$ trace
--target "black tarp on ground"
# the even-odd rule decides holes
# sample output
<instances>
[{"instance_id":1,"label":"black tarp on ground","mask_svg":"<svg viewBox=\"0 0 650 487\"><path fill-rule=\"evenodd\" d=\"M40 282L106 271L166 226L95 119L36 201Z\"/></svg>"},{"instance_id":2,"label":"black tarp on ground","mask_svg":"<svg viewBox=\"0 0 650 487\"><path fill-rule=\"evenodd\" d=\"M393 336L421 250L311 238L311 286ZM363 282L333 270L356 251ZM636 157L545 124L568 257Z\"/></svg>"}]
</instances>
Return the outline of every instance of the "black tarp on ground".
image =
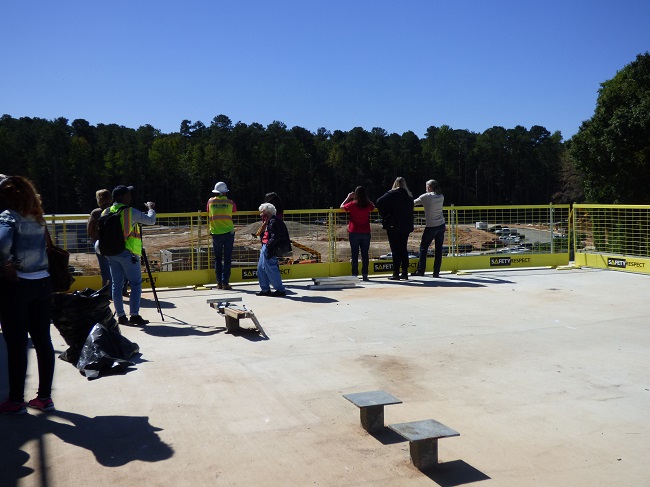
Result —
<instances>
[{"instance_id":1,"label":"black tarp on ground","mask_svg":"<svg viewBox=\"0 0 650 487\"><path fill-rule=\"evenodd\" d=\"M112 374L124 371L128 367L136 364L128 360L139 351L139 346L121 335L119 331L119 327L108 328L98 322L92 329L85 342L76 366L80 371L84 375L89 379L98 377L101 374Z\"/></svg>"},{"instance_id":2,"label":"black tarp on ground","mask_svg":"<svg viewBox=\"0 0 650 487\"><path fill-rule=\"evenodd\" d=\"M52 321L65 341L69 348L58 357L75 365L76 365L85 342L95 324L100 323L106 327L119 329L110 306L110 288L107 286L97 291L88 288L82 291L76 291L72 293L53 293L51 312Z\"/></svg>"}]
</instances>

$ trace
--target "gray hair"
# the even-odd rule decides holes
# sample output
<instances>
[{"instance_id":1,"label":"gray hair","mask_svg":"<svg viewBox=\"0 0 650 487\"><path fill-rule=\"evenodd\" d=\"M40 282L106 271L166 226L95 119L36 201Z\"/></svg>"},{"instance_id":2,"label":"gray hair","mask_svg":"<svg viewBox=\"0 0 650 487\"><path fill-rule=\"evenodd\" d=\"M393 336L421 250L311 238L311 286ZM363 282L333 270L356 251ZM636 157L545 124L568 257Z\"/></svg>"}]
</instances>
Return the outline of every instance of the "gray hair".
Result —
<instances>
[{"instance_id":1,"label":"gray hair","mask_svg":"<svg viewBox=\"0 0 650 487\"><path fill-rule=\"evenodd\" d=\"M275 216L277 211L276 212L276 208L273 204L269 203L262 203L259 207L259 211L269 215L271 216Z\"/></svg>"},{"instance_id":2,"label":"gray hair","mask_svg":"<svg viewBox=\"0 0 650 487\"><path fill-rule=\"evenodd\" d=\"M440 192L440 186L439 184L436 180L432 179L431 179L426 182L426 186L430 188L431 190L432 191L438 193Z\"/></svg>"}]
</instances>

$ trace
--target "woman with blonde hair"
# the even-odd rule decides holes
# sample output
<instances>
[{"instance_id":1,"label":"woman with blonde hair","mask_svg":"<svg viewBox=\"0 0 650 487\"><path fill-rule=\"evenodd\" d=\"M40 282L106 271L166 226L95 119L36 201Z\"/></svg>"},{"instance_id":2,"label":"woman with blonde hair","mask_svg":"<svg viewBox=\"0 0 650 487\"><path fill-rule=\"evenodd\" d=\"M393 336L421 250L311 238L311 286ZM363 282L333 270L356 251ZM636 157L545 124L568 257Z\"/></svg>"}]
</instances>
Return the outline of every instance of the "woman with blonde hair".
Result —
<instances>
[{"instance_id":1,"label":"woman with blonde hair","mask_svg":"<svg viewBox=\"0 0 650 487\"><path fill-rule=\"evenodd\" d=\"M6 343L9 379L9 398L0 404L0 414L26 414L26 406L45 411L54 410L51 393L55 362L54 352L50 334L50 312L52 288L48 271L48 259L46 251L46 227L40 198L30 180L20 176L10 176L0 181L0 197L5 209L0 215L0 260L3 272L0 281L0 310L2 333ZM24 394L27 366L27 357L28 335L36 351L38 366L39 384L37 397L25 404Z\"/></svg>"},{"instance_id":2,"label":"woman with blonde hair","mask_svg":"<svg viewBox=\"0 0 650 487\"><path fill-rule=\"evenodd\" d=\"M101 189L96 191L96 199L98 207L91 212L87 221L87 234L91 239L95 248L98 240L98 222L101 215L104 210L111 206L112 200L111 192L107 189ZM107 258L99 253L95 250L96 257L99 265L101 278L102 278L102 286L108 285L111 281L110 269Z\"/></svg>"},{"instance_id":3,"label":"woman with blonde hair","mask_svg":"<svg viewBox=\"0 0 650 487\"><path fill-rule=\"evenodd\" d=\"M413 197L403 177L397 177L393 184L392 188L377 200L376 206L382 218L383 228L386 230L392 254L393 264L393 275L388 279L395 280L408 280L408 274L409 260L407 247L409 234L414 231L413 218Z\"/></svg>"}]
</instances>

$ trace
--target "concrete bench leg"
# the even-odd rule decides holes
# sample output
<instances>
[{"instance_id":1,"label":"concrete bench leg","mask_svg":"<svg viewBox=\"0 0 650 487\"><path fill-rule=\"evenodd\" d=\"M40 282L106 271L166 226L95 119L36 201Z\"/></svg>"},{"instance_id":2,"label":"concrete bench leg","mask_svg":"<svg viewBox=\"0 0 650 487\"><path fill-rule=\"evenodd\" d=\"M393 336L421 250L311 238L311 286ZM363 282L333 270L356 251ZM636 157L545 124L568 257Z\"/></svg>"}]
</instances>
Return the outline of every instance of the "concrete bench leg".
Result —
<instances>
[{"instance_id":1,"label":"concrete bench leg","mask_svg":"<svg viewBox=\"0 0 650 487\"><path fill-rule=\"evenodd\" d=\"M438 438L432 439L425 439L410 442L410 454L413 465L420 470L427 469L438 465Z\"/></svg>"},{"instance_id":2,"label":"concrete bench leg","mask_svg":"<svg viewBox=\"0 0 650 487\"><path fill-rule=\"evenodd\" d=\"M232 334L240 332L239 319L237 318L226 315L225 316L225 320L227 332Z\"/></svg>"},{"instance_id":3,"label":"concrete bench leg","mask_svg":"<svg viewBox=\"0 0 650 487\"><path fill-rule=\"evenodd\" d=\"M361 408L360 415L361 424L364 429L370 433L381 431L384 427L384 405L378 405L376 406L369 406Z\"/></svg>"},{"instance_id":4,"label":"concrete bench leg","mask_svg":"<svg viewBox=\"0 0 650 487\"><path fill-rule=\"evenodd\" d=\"M384 405L400 404L402 401L384 391L379 391L373 391L348 394L344 394L343 397L360 408L360 418L362 427L369 433L373 433L381 431L384 427Z\"/></svg>"},{"instance_id":5,"label":"concrete bench leg","mask_svg":"<svg viewBox=\"0 0 650 487\"><path fill-rule=\"evenodd\" d=\"M432 419L426 420L404 423L389 425L389 428L409 440L410 454L413 465L422 470L438 466L438 439L461 435L458 432Z\"/></svg>"}]
</instances>

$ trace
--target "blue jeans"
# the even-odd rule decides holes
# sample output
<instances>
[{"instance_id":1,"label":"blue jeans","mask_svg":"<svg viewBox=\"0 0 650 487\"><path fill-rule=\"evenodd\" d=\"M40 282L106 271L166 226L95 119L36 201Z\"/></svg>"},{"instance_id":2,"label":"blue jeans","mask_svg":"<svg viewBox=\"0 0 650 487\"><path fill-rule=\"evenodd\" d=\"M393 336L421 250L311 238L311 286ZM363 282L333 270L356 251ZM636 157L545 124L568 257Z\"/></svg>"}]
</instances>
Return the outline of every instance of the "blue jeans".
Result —
<instances>
[{"instance_id":1,"label":"blue jeans","mask_svg":"<svg viewBox=\"0 0 650 487\"><path fill-rule=\"evenodd\" d=\"M420 245L418 266L417 271L420 274L424 274L426 267L427 252L431 242L435 240L434 247L434 259L433 274L438 275L440 271L442 260L442 249L446 227L444 224L438 226L425 228L422 237Z\"/></svg>"},{"instance_id":2,"label":"blue jeans","mask_svg":"<svg viewBox=\"0 0 650 487\"><path fill-rule=\"evenodd\" d=\"M100 254L96 252L96 255L100 269L100 273L102 280L102 287L107 285L111 285L112 290L110 267L106 256ZM123 294L127 292L128 286L128 281L125 281L123 287Z\"/></svg>"},{"instance_id":3,"label":"blue jeans","mask_svg":"<svg viewBox=\"0 0 650 487\"><path fill-rule=\"evenodd\" d=\"M235 233L225 233L227 234L212 235L213 248L214 252L216 279L217 283L221 283L228 284L231 273L231 263Z\"/></svg>"},{"instance_id":4,"label":"blue jeans","mask_svg":"<svg viewBox=\"0 0 650 487\"><path fill-rule=\"evenodd\" d=\"M125 278L129 281L131 291L129 301L130 312L131 316L139 314L142 286L142 275L140 261L140 256L135 255L126 249L118 255L106 257L110 267L112 286L112 295L113 301L118 318L125 315L122 292Z\"/></svg>"},{"instance_id":5,"label":"blue jeans","mask_svg":"<svg viewBox=\"0 0 650 487\"><path fill-rule=\"evenodd\" d=\"M352 276L358 276L358 258L359 250L361 251L362 265L362 276L367 277L368 275L369 261L369 252L371 236L370 233L363 233L351 232L349 235L349 239L351 250L351 254Z\"/></svg>"},{"instance_id":6,"label":"blue jeans","mask_svg":"<svg viewBox=\"0 0 650 487\"><path fill-rule=\"evenodd\" d=\"M100 274L102 279L102 287L111 282L111 278L110 267L106 256L101 255L96 253L97 258L100 270Z\"/></svg>"},{"instance_id":7,"label":"blue jeans","mask_svg":"<svg viewBox=\"0 0 650 487\"><path fill-rule=\"evenodd\" d=\"M260 287L262 291L270 291L270 286L279 291L286 291L282 281L278 262L278 258L273 256L269 257L266 256L266 244L263 244L260 254L257 271Z\"/></svg>"}]
</instances>

